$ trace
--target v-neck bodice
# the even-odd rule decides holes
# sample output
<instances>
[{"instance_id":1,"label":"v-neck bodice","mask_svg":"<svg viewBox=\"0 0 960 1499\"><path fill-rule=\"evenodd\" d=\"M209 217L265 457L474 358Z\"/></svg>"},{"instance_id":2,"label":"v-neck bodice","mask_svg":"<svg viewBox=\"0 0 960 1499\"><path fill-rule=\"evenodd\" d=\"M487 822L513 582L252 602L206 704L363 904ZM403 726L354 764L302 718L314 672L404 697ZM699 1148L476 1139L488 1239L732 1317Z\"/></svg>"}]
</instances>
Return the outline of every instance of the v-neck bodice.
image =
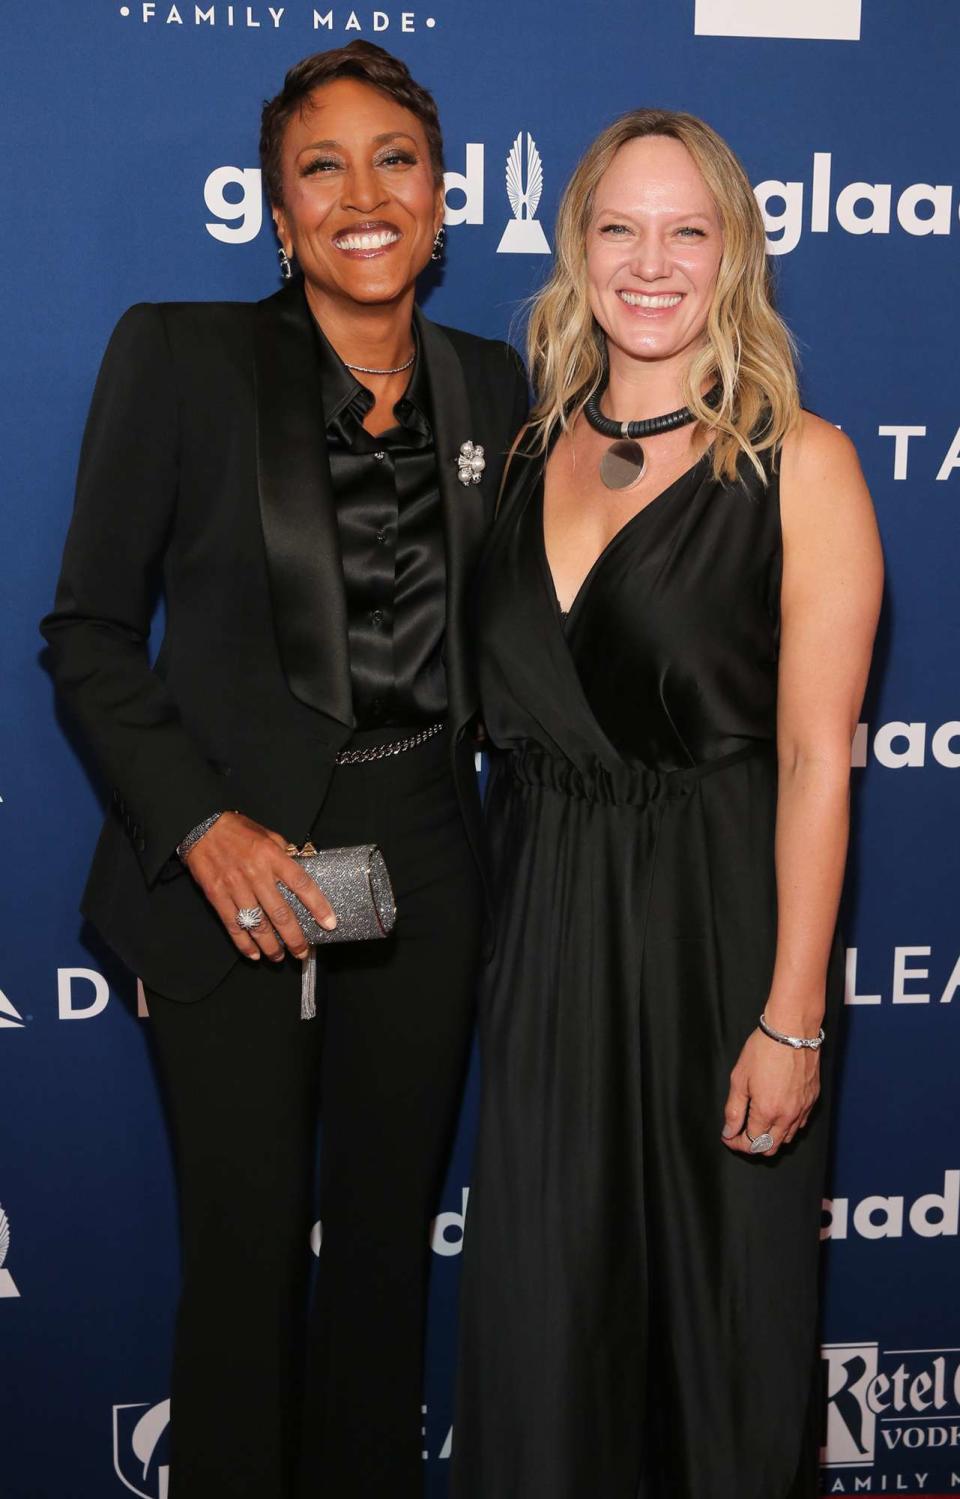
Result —
<instances>
[{"instance_id":1,"label":"v-neck bodice","mask_svg":"<svg viewBox=\"0 0 960 1499\"><path fill-rule=\"evenodd\" d=\"M704 452L698 460L651 498L621 525L602 548L581 581L568 609L560 608L555 582L553 588L561 618L565 621L570 619L576 612L581 601L588 593L594 577L601 568L608 553L616 549L622 540L627 539L634 528L642 525L646 516L657 507L668 502L676 490L682 490L693 475L708 459L708 454ZM553 584L553 576L546 545L545 491L546 483L546 466L537 489L540 511L540 520L544 559L547 573Z\"/></svg>"},{"instance_id":2,"label":"v-neck bodice","mask_svg":"<svg viewBox=\"0 0 960 1499\"><path fill-rule=\"evenodd\" d=\"M510 746L532 742L577 764L634 764L665 771L691 767L775 737L781 545L777 475L773 472L766 487L747 464L734 485L716 480L708 459L702 459L623 525L595 560L565 616L559 607L545 549L543 527L544 460L520 458L482 569L478 590L482 689L487 728L495 744Z\"/></svg>"}]
</instances>

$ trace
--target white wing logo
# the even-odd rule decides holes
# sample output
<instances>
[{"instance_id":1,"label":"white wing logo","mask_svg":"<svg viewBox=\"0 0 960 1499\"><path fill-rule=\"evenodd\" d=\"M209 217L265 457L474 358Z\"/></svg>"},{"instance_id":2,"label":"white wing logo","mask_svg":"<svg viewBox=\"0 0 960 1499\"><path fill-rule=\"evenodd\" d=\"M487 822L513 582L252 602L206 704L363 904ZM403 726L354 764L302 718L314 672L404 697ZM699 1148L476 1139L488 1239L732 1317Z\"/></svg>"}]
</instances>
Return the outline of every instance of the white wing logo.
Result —
<instances>
[{"instance_id":1,"label":"white wing logo","mask_svg":"<svg viewBox=\"0 0 960 1499\"><path fill-rule=\"evenodd\" d=\"M534 218L541 197L543 180L542 165L538 149L531 136L527 133L526 172L526 191L523 185L523 153L522 146L523 132L519 132L507 159L506 178L507 194L516 219Z\"/></svg>"},{"instance_id":2,"label":"white wing logo","mask_svg":"<svg viewBox=\"0 0 960 1499\"><path fill-rule=\"evenodd\" d=\"M508 223L498 247L498 253L522 253L549 254L549 247L542 227L535 217L543 190L543 172L541 158L535 142L530 134L526 132L526 148L524 152L524 131L519 131L506 160L506 191L514 216Z\"/></svg>"},{"instance_id":3,"label":"white wing logo","mask_svg":"<svg viewBox=\"0 0 960 1499\"><path fill-rule=\"evenodd\" d=\"M20 1295L10 1271L4 1268L4 1266L10 1243L10 1231L9 1220L4 1210L0 1206L0 1299L16 1298Z\"/></svg>"}]
</instances>

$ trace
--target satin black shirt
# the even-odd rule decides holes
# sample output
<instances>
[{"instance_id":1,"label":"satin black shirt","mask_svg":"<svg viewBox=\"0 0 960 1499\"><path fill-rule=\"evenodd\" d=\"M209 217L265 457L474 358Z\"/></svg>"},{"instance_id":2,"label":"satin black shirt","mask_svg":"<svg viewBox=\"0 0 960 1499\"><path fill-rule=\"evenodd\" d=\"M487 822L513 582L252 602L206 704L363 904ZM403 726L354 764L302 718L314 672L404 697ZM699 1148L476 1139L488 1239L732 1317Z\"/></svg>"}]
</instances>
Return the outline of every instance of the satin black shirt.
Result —
<instances>
[{"instance_id":1,"label":"satin black shirt","mask_svg":"<svg viewBox=\"0 0 960 1499\"><path fill-rule=\"evenodd\" d=\"M322 399L333 490L336 502L345 587L354 714L357 728L431 723L446 715L447 697L443 651L446 617L446 566L443 524L426 372L419 349L406 393L393 407L397 425L373 438L363 427L362 421L375 399L344 365L318 328Z\"/></svg>"}]
</instances>

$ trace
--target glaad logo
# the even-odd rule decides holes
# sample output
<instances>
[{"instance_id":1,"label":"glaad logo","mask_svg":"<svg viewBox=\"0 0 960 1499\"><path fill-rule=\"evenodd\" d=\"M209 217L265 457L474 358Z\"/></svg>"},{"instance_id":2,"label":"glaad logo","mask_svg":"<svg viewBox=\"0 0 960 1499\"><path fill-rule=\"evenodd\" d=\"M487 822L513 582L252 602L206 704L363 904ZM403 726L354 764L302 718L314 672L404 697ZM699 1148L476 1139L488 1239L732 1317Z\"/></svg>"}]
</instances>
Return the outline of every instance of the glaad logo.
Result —
<instances>
[{"instance_id":1,"label":"glaad logo","mask_svg":"<svg viewBox=\"0 0 960 1499\"><path fill-rule=\"evenodd\" d=\"M433 1251L440 1256L449 1257L458 1255L462 1252L470 1188L464 1186L461 1190L461 1212L452 1211L439 1214L432 1222L430 1240Z\"/></svg>"},{"instance_id":2,"label":"glaad logo","mask_svg":"<svg viewBox=\"0 0 960 1499\"><path fill-rule=\"evenodd\" d=\"M848 1239L851 1216L854 1233L868 1240L904 1237L904 1196L886 1196L875 1195L866 1197L855 1204L851 1215L849 1198L823 1199L820 1239ZM960 1170L947 1170L944 1174L943 1193L931 1192L918 1197L909 1208L908 1223L913 1233L923 1238L956 1237L960 1231Z\"/></svg>"},{"instance_id":3,"label":"glaad logo","mask_svg":"<svg viewBox=\"0 0 960 1499\"><path fill-rule=\"evenodd\" d=\"M223 244L234 245L250 243L259 236L264 224L262 182L259 168L224 165L211 170L204 183L204 203L211 217L204 225L209 235ZM498 246L498 253L550 254L549 242L536 215L543 189L543 165L536 143L530 135L520 131L507 157L506 190L514 216L508 223ZM483 225L485 210L485 145L478 141L465 144L464 171L445 171L445 225Z\"/></svg>"},{"instance_id":4,"label":"glaad logo","mask_svg":"<svg viewBox=\"0 0 960 1499\"><path fill-rule=\"evenodd\" d=\"M835 40L861 40L861 0L696 0L695 34L702 35Z\"/></svg>"},{"instance_id":5,"label":"glaad logo","mask_svg":"<svg viewBox=\"0 0 960 1499\"><path fill-rule=\"evenodd\" d=\"M433 1252L442 1257L458 1256L462 1250L470 1188L464 1186L461 1190L461 1212L452 1211L440 1213L430 1224L429 1239ZM318 1220L312 1227L310 1235L310 1246L315 1256L319 1257L322 1248L323 1234L322 1220Z\"/></svg>"},{"instance_id":6,"label":"glaad logo","mask_svg":"<svg viewBox=\"0 0 960 1499\"><path fill-rule=\"evenodd\" d=\"M261 186L261 171L257 168L241 168L230 166L222 166L209 173L204 186L204 201L209 212L222 222L207 222L205 226L209 234L222 243L231 244L247 243L255 239L261 230L263 219L263 198ZM227 197L227 188L234 190L239 189L240 196Z\"/></svg>"},{"instance_id":7,"label":"glaad logo","mask_svg":"<svg viewBox=\"0 0 960 1499\"><path fill-rule=\"evenodd\" d=\"M22 1017L4 993L0 990L0 1028L24 1028L24 1022Z\"/></svg>"},{"instance_id":8,"label":"glaad logo","mask_svg":"<svg viewBox=\"0 0 960 1499\"><path fill-rule=\"evenodd\" d=\"M524 173L523 130L516 137L507 159L506 174L506 189L514 217L508 222L498 246L498 253L550 254L549 247L542 227L535 215L541 198L543 182L542 162L533 137L527 132L526 160Z\"/></svg>"},{"instance_id":9,"label":"glaad logo","mask_svg":"<svg viewBox=\"0 0 960 1499\"><path fill-rule=\"evenodd\" d=\"M956 1349L881 1350L876 1342L825 1344L822 1350L826 1392L826 1405L822 1458L823 1466L843 1468L872 1466L880 1455L917 1450L960 1446L960 1357Z\"/></svg>"},{"instance_id":10,"label":"glaad logo","mask_svg":"<svg viewBox=\"0 0 960 1499\"><path fill-rule=\"evenodd\" d=\"M113 1406L114 1466L117 1475L128 1489L145 1499L168 1499L170 1465L163 1460L165 1446L163 1442L170 1420L170 1399L151 1406L147 1403Z\"/></svg>"},{"instance_id":11,"label":"glaad logo","mask_svg":"<svg viewBox=\"0 0 960 1499\"><path fill-rule=\"evenodd\" d=\"M18 1298L20 1294L9 1270L4 1268L5 1260L10 1246L10 1234L9 1221L4 1210L0 1206L0 1299L9 1298Z\"/></svg>"},{"instance_id":12,"label":"glaad logo","mask_svg":"<svg viewBox=\"0 0 960 1499\"><path fill-rule=\"evenodd\" d=\"M813 233L830 233L833 215L839 228L854 236L891 234L894 206L892 183L851 181L838 190L834 190L832 152L814 152L810 190L809 230ZM803 233L806 184L802 181L766 179L753 188L764 218L767 251L774 256L794 251ZM915 182L900 190L895 207L897 224L907 234L917 237L950 235L954 211L954 190L952 185ZM784 208L774 211L770 204L781 204Z\"/></svg>"},{"instance_id":13,"label":"glaad logo","mask_svg":"<svg viewBox=\"0 0 960 1499\"><path fill-rule=\"evenodd\" d=\"M881 765L891 769L922 767L927 763L927 743L928 725L922 721L892 721L876 728L873 735L873 756ZM930 752L932 759L945 768L960 768L960 720L947 722L935 728L930 736ZM863 768L867 765L870 729L869 725L862 723L857 726L852 745L851 764L852 768Z\"/></svg>"}]
</instances>

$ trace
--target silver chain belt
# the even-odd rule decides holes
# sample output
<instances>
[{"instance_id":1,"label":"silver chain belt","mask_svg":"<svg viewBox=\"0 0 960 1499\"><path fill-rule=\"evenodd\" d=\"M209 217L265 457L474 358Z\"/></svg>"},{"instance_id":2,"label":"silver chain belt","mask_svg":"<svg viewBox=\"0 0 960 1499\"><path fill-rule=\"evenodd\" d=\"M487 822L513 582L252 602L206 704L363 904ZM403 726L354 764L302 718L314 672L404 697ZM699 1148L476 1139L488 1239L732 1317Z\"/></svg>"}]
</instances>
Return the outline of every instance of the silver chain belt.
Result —
<instances>
[{"instance_id":1,"label":"silver chain belt","mask_svg":"<svg viewBox=\"0 0 960 1499\"><path fill-rule=\"evenodd\" d=\"M335 762L337 766L370 763L406 752L423 744L441 732L445 726L445 721L439 721L416 733L403 739L364 748L342 750L336 756Z\"/></svg>"}]
</instances>

